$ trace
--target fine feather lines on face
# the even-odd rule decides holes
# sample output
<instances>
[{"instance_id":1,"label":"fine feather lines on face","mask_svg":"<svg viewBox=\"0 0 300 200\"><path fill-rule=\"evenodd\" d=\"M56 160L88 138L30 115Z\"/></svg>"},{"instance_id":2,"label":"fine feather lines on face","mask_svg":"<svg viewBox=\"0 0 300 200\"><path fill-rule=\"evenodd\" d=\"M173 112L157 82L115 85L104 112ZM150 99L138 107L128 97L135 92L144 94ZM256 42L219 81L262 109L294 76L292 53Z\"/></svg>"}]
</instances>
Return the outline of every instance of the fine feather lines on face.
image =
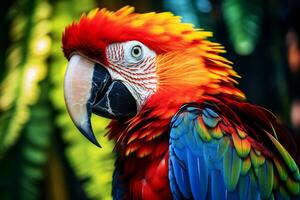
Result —
<instances>
[{"instance_id":1,"label":"fine feather lines on face","mask_svg":"<svg viewBox=\"0 0 300 200\"><path fill-rule=\"evenodd\" d=\"M156 67L155 63L156 59L156 55L154 51L150 50L148 47L137 41L127 41L129 42L114 43L107 46L106 52L106 56L108 64L108 70L110 71L113 80L121 80L127 87L130 91L136 98L141 106L147 98L151 95L156 92L157 86L157 82Z\"/></svg>"}]
</instances>

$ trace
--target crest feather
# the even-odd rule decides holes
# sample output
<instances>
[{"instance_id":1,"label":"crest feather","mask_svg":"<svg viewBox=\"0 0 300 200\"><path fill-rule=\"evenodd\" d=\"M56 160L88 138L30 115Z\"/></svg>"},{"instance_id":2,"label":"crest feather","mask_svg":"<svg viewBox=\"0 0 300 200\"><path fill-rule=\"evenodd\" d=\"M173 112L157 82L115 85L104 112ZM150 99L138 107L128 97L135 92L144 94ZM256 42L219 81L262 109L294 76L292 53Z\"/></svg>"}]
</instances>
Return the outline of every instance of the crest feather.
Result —
<instances>
[{"instance_id":1,"label":"crest feather","mask_svg":"<svg viewBox=\"0 0 300 200\"><path fill-rule=\"evenodd\" d=\"M232 63L218 54L226 52L220 44L208 41L207 38L211 37L213 33L194 28L192 24L182 23L180 17L168 12L157 13L153 12L145 13L134 13L134 7L126 6L115 12L108 11L107 9L95 9L91 11L86 15L82 15L79 21L73 23L67 27L63 35L63 49L67 59L74 52L79 52L92 59L99 61L106 64L105 53L106 46L112 43L137 40L149 47L157 53L157 72L159 76L159 88L167 90L171 87L190 87L207 86L205 90L211 93L220 92L220 87L226 85L222 89L224 93L244 98L244 94L233 86L238 82L233 79L240 76L230 67Z\"/></svg>"},{"instance_id":2,"label":"crest feather","mask_svg":"<svg viewBox=\"0 0 300 200\"><path fill-rule=\"evenodd\" d=\"M200 29L195 29L192 24L182 23L180 16L175 16L169 12L156 13L154 12L139 14L141 13L134 13L134 7L126 6L115 12L108 11L107 9L95 9L91 11L86 15L82 15L79 21L73 23L66 28L63 37L63 47L65 55L68 58L72 52L70 51L81 49L85 46L93 47L95 52L111 42L121 42L136 39L150 47L158 53L176 50L186 49L188 47L199 45L204 46L211 51L215 50L211 48L209 43L203 43L203 41L212 36L211 32L204 31ZM90 35L89 39L86 39L86 33L93 32L95 33ZM93 44L87 43L92 41L100 43L99 46ZM76 40L75 37L83 40L80 41Z\"/></svg>"}]
</instances>

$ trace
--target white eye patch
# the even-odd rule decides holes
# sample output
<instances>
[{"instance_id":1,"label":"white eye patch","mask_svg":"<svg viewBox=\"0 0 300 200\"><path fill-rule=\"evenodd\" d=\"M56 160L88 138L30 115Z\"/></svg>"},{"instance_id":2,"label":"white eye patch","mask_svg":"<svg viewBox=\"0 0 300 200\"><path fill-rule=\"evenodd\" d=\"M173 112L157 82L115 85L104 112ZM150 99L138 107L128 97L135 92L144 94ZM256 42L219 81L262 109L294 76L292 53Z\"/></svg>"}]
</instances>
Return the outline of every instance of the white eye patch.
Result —
<instances>
[{"instance_id":1,"label":"white eye patch","mask_svg":"<svg viewBox=\"0 0 300 200\"><path fill-rule=\"evenodd\" d=\"M138 63L139 62L148 57L154 57L156 56L155 52L151 50L146 46L141 43L142 42L137 41L133 40L135 41L131 41L125 42L123 43L124 55L124 59L125 63L130 64Z\"/></svg>"},{"instance_id":2,"label":"white eye patch","mask_svg":"<svg viewBox=\"0 0 300 200\"><path fill-rule=\"evenodd\" d=\"M156 53L145 45L138 41L134 40L125 42L113 43L109 45L106 50L106 54L108 63L107 68L111 76L112 80L120 80L124 84L134 97L136 101L138 109L139 110L146 100L156 91L158 79L156 73L156 67L155 63Z\"/></svg>"}]
</instances>

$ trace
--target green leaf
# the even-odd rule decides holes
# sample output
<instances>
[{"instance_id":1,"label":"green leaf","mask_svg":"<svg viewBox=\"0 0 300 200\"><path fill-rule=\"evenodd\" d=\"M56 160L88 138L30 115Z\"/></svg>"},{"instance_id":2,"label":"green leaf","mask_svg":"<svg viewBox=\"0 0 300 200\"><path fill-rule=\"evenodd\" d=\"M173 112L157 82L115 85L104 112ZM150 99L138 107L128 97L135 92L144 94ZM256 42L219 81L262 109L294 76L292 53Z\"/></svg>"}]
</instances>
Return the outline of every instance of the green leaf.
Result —
<instances>
[{"instance_id":1,"label":"green leaf","mask_svg":"<svg viewBox=\"0 0 300 200\"><path fill-rule=\"evenodd\" d=\"M6 62L9 69L8 73L4 80L0 84L0 113L6 113L0 117L0 159L8 148L15 143L24 127L30 116L29 106L36 104L40 93L38 83L46 77L46 59L49 52L50 44L46 43L41 49L36 48L39 42L43 40L49 32L42 32L37 29L39 24L47 20L36 15L39 10L39 5L44 3L39 2L39 0L18 0L12 8L8 17L12 19L12 27L11 32L13 45L10 49ZM21 7L25 9L18 9ZM30 48L32 46L35 48Z\"/></svg>"},{"instance_id":2,"label":"green leaf","mask_svg":"<svg viewBox=\"0 0 300 200\"><path fill-rule=\"evenodd\" d=\"M60 1L54 4L53 17L52 37L55 39L52 47L50 68L50 79L52 87L49 95L52 103L58 111L58 115L55 122L62 132L63 139L67 145L65 151L66 156L77 177L85 181L83 183L83 187L88 197L95 199L111 200L111 193L112 177L114 166L115 158L112 152L114 145L112 142L103 137L106 132L105 128L108 123L108 120L95 116L92 119L93 128L96 135L101 144L102 148L100 149L88 141L77 129L71 120L66 110L63 94L63 85L64 75L67 64L67 59L64 58L61 49L61 35L64 28L74 20L79 18L83 12L87 11L95 7L94 1L92 0L83 1L77 0L70 1ZM72 4L72 9L70 9L70 4Z\"/></svg>"},{"instance_id":3,"label":"green leaf","mask_svg":"<svg viewBox=\"0 0 300 200\"><path fill-rule=\"evenodd\" d=\"M261 7L262 2L259 0L250 1L238 0L222 0L222 8L224 16L225 21L228 29L230 38L234 48L237 53L241 55L248 55L252 53L257 43L258 38L260 35L260 26L262 15L262 11Z\"/></svg>"},{"instance_id":4,"label":"green leaf","mask_svg":"<svg viewBox=\"0 0 300 200\"><path fill-rule=\"evenodd\" d=\"M48 84L45 78L47 74L46 66L50 48L49 29L41 29L40 25L48 21L49 13L46 12L45 5L51 6L47 2L39 0L17 0L9 13L13 17L11 34L14 42L8 55L7 62L10 70L0 86L0 112L6 113L0 119L1 126L0 133L0 170L9 173L0 177L1 194L9 199L40 199L40 187L39 183L44 176L44 166L48 158L47 150L51 143L52 123L49 104L48 103L47 88ZM11 145L15 148L10 149ZM40 45L41 41L43 45Z\"/></svg>"}]
</instances>

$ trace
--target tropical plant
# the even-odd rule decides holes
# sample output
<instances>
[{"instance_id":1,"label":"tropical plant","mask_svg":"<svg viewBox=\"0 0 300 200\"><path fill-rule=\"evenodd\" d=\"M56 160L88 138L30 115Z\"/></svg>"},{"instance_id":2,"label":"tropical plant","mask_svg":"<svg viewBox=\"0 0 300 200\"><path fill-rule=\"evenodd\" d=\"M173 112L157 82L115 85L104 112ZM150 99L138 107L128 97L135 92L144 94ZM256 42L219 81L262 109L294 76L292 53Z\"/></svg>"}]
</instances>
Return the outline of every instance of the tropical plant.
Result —
<instances>
[{"instance_id":1,"label":"tropical plant","mask_svg":"<svg viewBox=\"0 0 300 200\"><path fill-rule=\"evenodd\" d=\"M289 105L287 89L284 71L284 60L282 54L282 36L278 26L274 25L279 15L278 1L213 0L181 0L147 1L143 4L127 0L123 2L116 0L107 1L87 0L13 0L4 4L9 8L0 12L5 14L0 23L6 28L0 30L0 42L4 41L0 49L0 199L40 199L51 194L51 199L72 197L78 188L83 190L84 194L76 198L111 199L111 181L114 165L113 143L103 137L108 120L97 117L93 118L93 127L103 148L99 149L91 144L79 134L66 111L63 94L63 78L67 63L61 49L61 37L65 26L78 19L82 13L100 5L114 10L130 2L137 6L137 11L151 11L152 9L173 11L177 15L183 16L183 21L192 23L215 33L214 41L225 43L229 58L243 66L251 65L256 71L251 77L262 75L270 69L261 67L273 63L275 67L271 69L276 76L276 90L281 98L281 110L286 116ZM267 20L271 25L272 32L269 43L259 44L263 40L264 26ZM265 50L267 57L261 61L254 56ZM272 6L272 10L267 13L274 18L266 18L265 10ZM74 188L72 182L76 182L78 186ZM72 179L68 174L75 174ZM240 67L242 74L244 69Z\"/></svg>"}]
</instances>

